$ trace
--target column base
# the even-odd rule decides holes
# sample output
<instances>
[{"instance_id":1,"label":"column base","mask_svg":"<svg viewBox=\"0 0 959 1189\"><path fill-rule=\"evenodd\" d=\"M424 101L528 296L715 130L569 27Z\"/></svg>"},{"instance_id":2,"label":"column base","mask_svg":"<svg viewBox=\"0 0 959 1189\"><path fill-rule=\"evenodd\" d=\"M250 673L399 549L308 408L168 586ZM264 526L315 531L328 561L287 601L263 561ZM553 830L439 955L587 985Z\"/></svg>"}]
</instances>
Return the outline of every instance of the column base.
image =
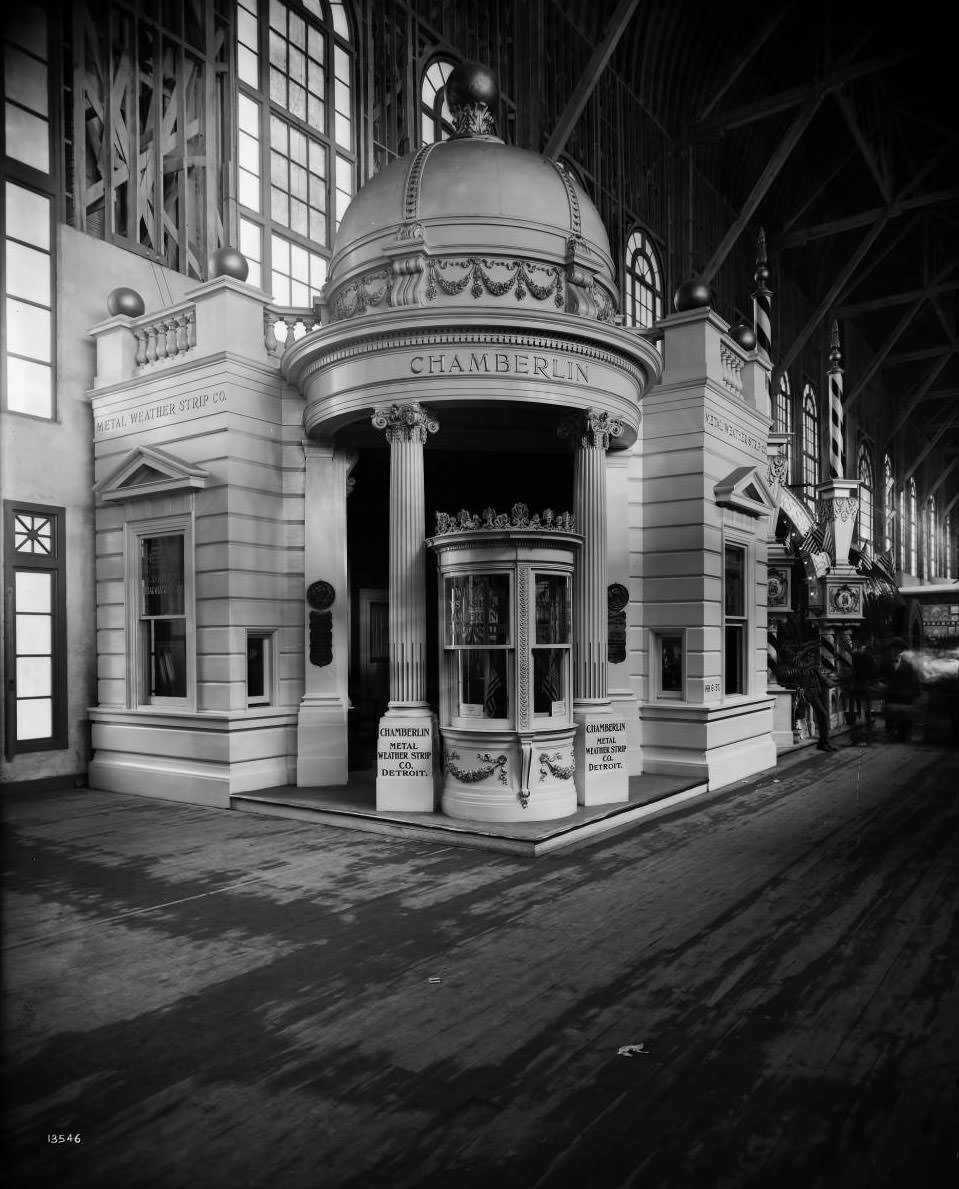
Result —
<instances>
[{"instance_id":1,"label":"column base","mask_svg":"<svg viewBox=\"0 0 959 1189\"><path fill-rule=\"evenodd\" d=\"M347 784L348 776L347 709L341 701L304 698L300 705L297 726L297 748L296 781L298 787L334 786Z\"/></svg>"},{"instance_id":2,"label":"column base","mask_svg":"<svg viewBox=\"0 0 959 1189\"><path fill-rule=\"evenodd\" d=\"M378 732L377 749L376 811L433 812L437 809L437 779L435 761L438 754L435 717L428 707L391 707L381 719Z\"/></svg>"},{"instance_id":3,"label":"column base","mask_svg":"<svg viewBox=\"0 0 959 1189\"><path fill-rule=\"evenodd\" d=\"M576 784L578 805L588 806L628 801L629 792L629 777L627 761L627 722L621 707L604 704L574 706L573 717L576 728L575 742Z\"/></svg>"}]
</instances>

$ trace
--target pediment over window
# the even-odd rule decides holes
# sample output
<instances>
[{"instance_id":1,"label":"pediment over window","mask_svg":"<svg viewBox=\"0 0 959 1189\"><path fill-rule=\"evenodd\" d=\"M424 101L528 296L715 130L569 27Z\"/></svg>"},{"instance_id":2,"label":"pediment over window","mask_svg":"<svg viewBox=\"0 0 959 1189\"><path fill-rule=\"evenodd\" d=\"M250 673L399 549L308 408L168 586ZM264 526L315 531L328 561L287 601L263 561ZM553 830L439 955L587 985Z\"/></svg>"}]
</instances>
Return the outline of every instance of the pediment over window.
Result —
<instances>
[{"instance_id":1,"label":"pediment over window","mask_svg":"<svg viewBox=\"0 0 959 1189\"><path fill-rule=\"evenodd\" d=\"M205 486L210 476L204 469L188 464L165 452L155 448L140 446L130 452L119 466L106 478L94 486L94 493L102 502L120 502L161 493L166 494Z\"/></svg>"},{"instance_id":2,"label":"pediment over window","mask_svg":"<svg viewBox=\"0 0 959 1189\"><path fill-rule=\"evenodd\" d=\"M762 472L764 468L743 466L736 469L714 486L714 494L717 504L731 508L757 518L771 516L777 507L768 483Z\"/></svg>"}]
</instances>

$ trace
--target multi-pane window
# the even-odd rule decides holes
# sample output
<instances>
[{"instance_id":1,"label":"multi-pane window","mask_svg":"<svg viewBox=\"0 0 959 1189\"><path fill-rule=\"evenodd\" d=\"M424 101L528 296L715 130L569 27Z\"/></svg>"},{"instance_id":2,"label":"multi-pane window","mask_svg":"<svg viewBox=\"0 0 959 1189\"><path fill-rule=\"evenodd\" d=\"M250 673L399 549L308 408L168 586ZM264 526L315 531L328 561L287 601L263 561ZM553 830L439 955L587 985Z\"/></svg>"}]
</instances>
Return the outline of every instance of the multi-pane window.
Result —
<instances>
[{"instance_id":1,"label":"multi-pane window","mask_svg":"<svg viewBox=\"0 0 959 1189\"><path fill-rule=\"evenodd\" d=\"M237 60L240 89L237 106L240 225L240 247L250 266L249 281L270 291L280 306L309 306L324 285L335 232L356 187L355 52L350 20L344 4L330 0L237 0Z\"/></svg>"},{"instance_id":2,"label":"multi-pane window","mask_svg":"<svg viewBox=\"0 0 959 1189\"><path fill-rule=\"evenodd\" d=\"M48 35L46 14L42 6L29 0L21 0L15 6L16 18L4 22L4 149L6 157L45 175L51 173L51 129L48 84Z\"/></svg>"},{"instance_id":3,"label":"multi-pane window","mask_svg":"<svg viewBox=\"0 0 959 1189\"><path fill-rule=\"evenodd\" d=\"M773 413L776 432L791 435L793 431L792 406L792 399L788 374L784 372L781 377L775 396ZM787 481L791 471L791 437L785 444L783 449L786 459L786 469Z\"/></svg>"},{"instance_id":4,"label":"multi-pane window","mask_svg":"<svg viewBox=\"0 0 959 1189\"><path fill-rule=\"evenodd\" d=\"M925 511L926 531L925 571L924 575L927 580L931 580L936 576L939 565L936 514L936 502L934 496L930 495L927 499Z\"/></svg>"},{"instance_id":5,"label":"multi-pane window","mask_svg":"<svg viewBox=\"0 0 959 1189\"><path fill-rule=\"evenodd\" d=\"M454 132L451 114L446 99L445 89L447 81L454 67L454 63L446 59L434 59L424 71L421 88L421 135L423 144L433 143L448 139Z\"/></svg>"},{"instance_id":6,"label":"multi-pane window","mask_svg":"<svg viewBox=\"0 0 959 1189\"><path fill-rule=\"evenodd\" d=\"M19 752L66 747L66 655L64 633L66 600L64 546L64 509L22 504L5 503L5 691L5 748L8 758Z\"/></svg>"},{"instance_id":7,"label":"multi-pane window","mask_svg":"<svg viewBox=\"0 0 959 1189\"><path fill-rule=\"evenodd\" d=\"M191 705L195 687L192 533L189 517L177 516L162 520L130 525L128 553L128 604L132 618L130 624L134 641L132 702L140 706Z\"/></svg>"},{"instance_id":8,"label":"multi-pane window","mask_svg":"<svg viewBox=\"0 0 959 1189\"><path fill-rule=\"evenodd\" d=\"M811 384L804 385L802 409L802 478L805 499L812 503L815 498L815 486L819 481L820 472L819 461L819 416L815 392Z\"/></svg>"},{"instance_id":9,"label":"multi-pane window","mask_svg":"<svg viewBox=\"0 0 959 1189\"><path fill-rule=\"evenodd\" d=\"M910 478L904 493L906 501L906 518L908 529L908 541L907 566L908 572L914 575L918 574L918 509L916 484L914 478Z\"/></svg>"},{"instance_id":10,"label":"multi-pane window","mask_svg":"<svg viewBox=\"0 0 959 1189\"><path fill-rule=\"evenodd\" d=\"M746 551L745 547L726 543L724 551L724 694L741 694L747 692L747 609L746 586L747 566Z\"/></svg>"},{"instance_id":11,"label":"multi-pane window","mask_svg":"<svg viewBox=\"0 0 959 1189\"><path fill-rule=\"evenodd\" d=\"M871 456L865 444L860 444L858 459L858 478L860 483L858 520L860 541L872 544L873 536L874 506L874 480Z\"/></svg>"},{"instance_id":12,"label":"multi-pane window","mask_svg":"<svg viewBox=\"0 0 959 1189\"><path fill-rule=\"evenodd\" d=\"M656 251L650 238L644 231L637 229L632 232L627 242L625 261L625 315L627 324L635 327L650 328L663 314L663 291L662 274Z\"/></svg>"},{"instance_id":13,"label":"multi-pane window","mask_svg":"<svg viewBox=\"0 0 959 1189\"><path fill-rule=\"evenodd\" d=\"M4 276L3 315L4 322L3 383L4 407L9 411L45 418L54 418L54 319L52 293L53 273L51 199L45 195L7 180L3 188Z\"/></svg>"},{"instance_id":14,"label":"multi-pane window","mask_svg":"<svg viewBox=\"0 0 959 1189\"><path fill-rule=\"evenodd\" d=\"M896 498L895 475L890 456L885 454L883 464L883 492L884 548L889 551L894 549L896 511L895 504Z\"/></svg>"}]
</instances>

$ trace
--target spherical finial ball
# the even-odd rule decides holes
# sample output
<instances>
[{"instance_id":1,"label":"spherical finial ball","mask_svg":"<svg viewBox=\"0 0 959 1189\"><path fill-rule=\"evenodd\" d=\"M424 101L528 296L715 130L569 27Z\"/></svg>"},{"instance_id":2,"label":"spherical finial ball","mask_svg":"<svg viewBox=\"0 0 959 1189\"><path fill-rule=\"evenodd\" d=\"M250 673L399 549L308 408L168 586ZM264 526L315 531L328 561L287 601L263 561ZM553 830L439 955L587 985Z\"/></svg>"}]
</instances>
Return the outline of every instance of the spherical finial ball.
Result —
<instances>
[{"instance_id":1,"label":"spherical finial ball","mask_svg":"<svg viewBox=\"0 0 959 1189\"><path fill-rule=\"evenodd\" d=\"M741 347L745 350L750 351L756 348L757 338L755 333L749 325L743 322L739 322L730 327L729 332L730 337Z\"/></svg>"},{"instance_id":2,"label":"spherical finial ball","mask_svg":"<svg viewBox=\"0 0 959 1189\"><path fill-rule=\"evenodd\" d=\"M107 308L110 316L123 315L129 317L139 317L144 313L145 307L143 298L137 291L131 288L121 286L111 291L107 298Z\"/></svg>"},{"instance_id":3,"label":"spherical finial ball","mask_svg":"<svg viewBox=\"0 0 959 1189\"><path fill-rule=\"evenodd\" d=\"M681 284L675 292L673 304L676 311L681 312L710 306L712 298L710 286L702 281L691 279Z\"/></svg>"},{"instance_id":4,"label":"spherical finial ball","mask_svg":"<svg viewBox=\"0 0 959 1189\"><path fill-rule=\"evenodd\" d=\"M483 103L493 112L499 100L499 89L496 75L489 67L477 62L465 62L455 66L446 83L446 100L450 109Z\"/></svg>"},{"instance_id":5,"label":"spherical finial ball","mask_svg":"<svg viewBox=\"0 0 959 1189\"><path fill-rule=\"evenodd\" d=\"M240 281L246 281L249 271L248 262L241 252L233 247L225 246L214 252L210 261L210 277L228 276Z\"/></svg>"}]
</instances>

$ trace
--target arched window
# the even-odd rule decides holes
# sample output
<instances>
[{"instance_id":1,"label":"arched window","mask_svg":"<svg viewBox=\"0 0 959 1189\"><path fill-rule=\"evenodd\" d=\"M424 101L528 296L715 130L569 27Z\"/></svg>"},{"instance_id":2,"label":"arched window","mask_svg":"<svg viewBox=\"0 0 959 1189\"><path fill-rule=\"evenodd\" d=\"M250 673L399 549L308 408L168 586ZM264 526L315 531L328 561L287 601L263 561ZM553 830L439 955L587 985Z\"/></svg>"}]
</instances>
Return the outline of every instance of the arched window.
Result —
<instances>
[{"instance_id":1,"label":"arched window","mask_svg":"<svg viewBox=\"0 0 959 1189\"><path fill-rule=\"evenodd\" d=\"M448 139L454 132L451 113L446 101L445 91L446 83L455 65L453 61L446 59L433 59L424 72L421 87L421 135L423 144L433 143Z\"/></svg>"},{"instance_id":2,"label":"arched window","mask_svg":"<svg viewBox=\"0 0 959 1189\"><path fill-rule=\"evenodd\" d=\"M933 580L937 574L939 566L936 514L936 502L934 496L930 495L927 499L926 506L925 576L926 580Z\"/></svg>"},{"instance_id":3,"label":"arched window","mask_svg":"<svg viewBox=\"0 0 959 1189\"><path fill-rule=\"evenodd\" d=\"M891 551L894 547L896 510L895 505L895 475L890 457L885 454L883 464L883 514L884 548Z\"/></svg>"},{"instance_id":4,"label":"arched window","mask_svg":"<svg viewBox=\"0 0 959 1189\"><path fill-rule=\"evenodd\" d=\"M815 486L819 481L819 417L815 391L810 383L804 385L802 413L802 479L805 497L809 503L815 502Z\"/></svg>"},{"instance_id":5,"label":"arched window","mask_svg":"<svg viewBox=\"0 0 959 1189\"><path fill-rule=\"evenodd\" d=\"M914 478L910 478L905 493L907 504L908 546L907 566L908 572L914 575L918 575L918 513L916 484Z\"/></svg>"},{"instance_id":6,"label":"arched window","mask_svg":"<svg viewBox=\"0 0 959 1189\"><path fill-rule=\"evenodd\" d=\"M874 477L871 456L865 444L861 443L859 448L858 463L858 478L860 482L859 501L859 540L871 544L873 539L874 499Z\"/></svg>"},{"instance_id":7,"label":"arched window","mask_svg":"<svg viewBox=\"0 0 959 1189\"><path fill-rule=\"evenodd\" d=\"M250 281L268 290L280 306L308 307L324 285L335 231L356 188L355 41L347 5L339 0L272 0L268 6L253 0L237 0L238 140L238 197L240 209L240 248L250 264Z\"/></svg>"},{"instance_id":8,"label":"arched window","mask_svg":"<svg viewBox=\"0 0 959 1189\"><path fill-rule=\"evenodd\" d=\"M793 431L792 404L792 399L788 374L784 372L781 376L774 403L774 424L776 432L791 435ZM791 447L792 443L791 438L785 444L783 449L786 459L786 469L787 483L791 473Z\"/></svg>"},{"instance_id":9,"label":"arched window","mask_svg":"<svg viewBox=\"0 0 959 1189\"><path fill-rule=\"evenodd\" d=\"M627 242L625 258L625 319L627 324L636 327L648 328L661 318L663 310L663 297L662 272L655 248L649 236L643 230L637 229L631 233Z\"/></svg>"}]
</instances>

